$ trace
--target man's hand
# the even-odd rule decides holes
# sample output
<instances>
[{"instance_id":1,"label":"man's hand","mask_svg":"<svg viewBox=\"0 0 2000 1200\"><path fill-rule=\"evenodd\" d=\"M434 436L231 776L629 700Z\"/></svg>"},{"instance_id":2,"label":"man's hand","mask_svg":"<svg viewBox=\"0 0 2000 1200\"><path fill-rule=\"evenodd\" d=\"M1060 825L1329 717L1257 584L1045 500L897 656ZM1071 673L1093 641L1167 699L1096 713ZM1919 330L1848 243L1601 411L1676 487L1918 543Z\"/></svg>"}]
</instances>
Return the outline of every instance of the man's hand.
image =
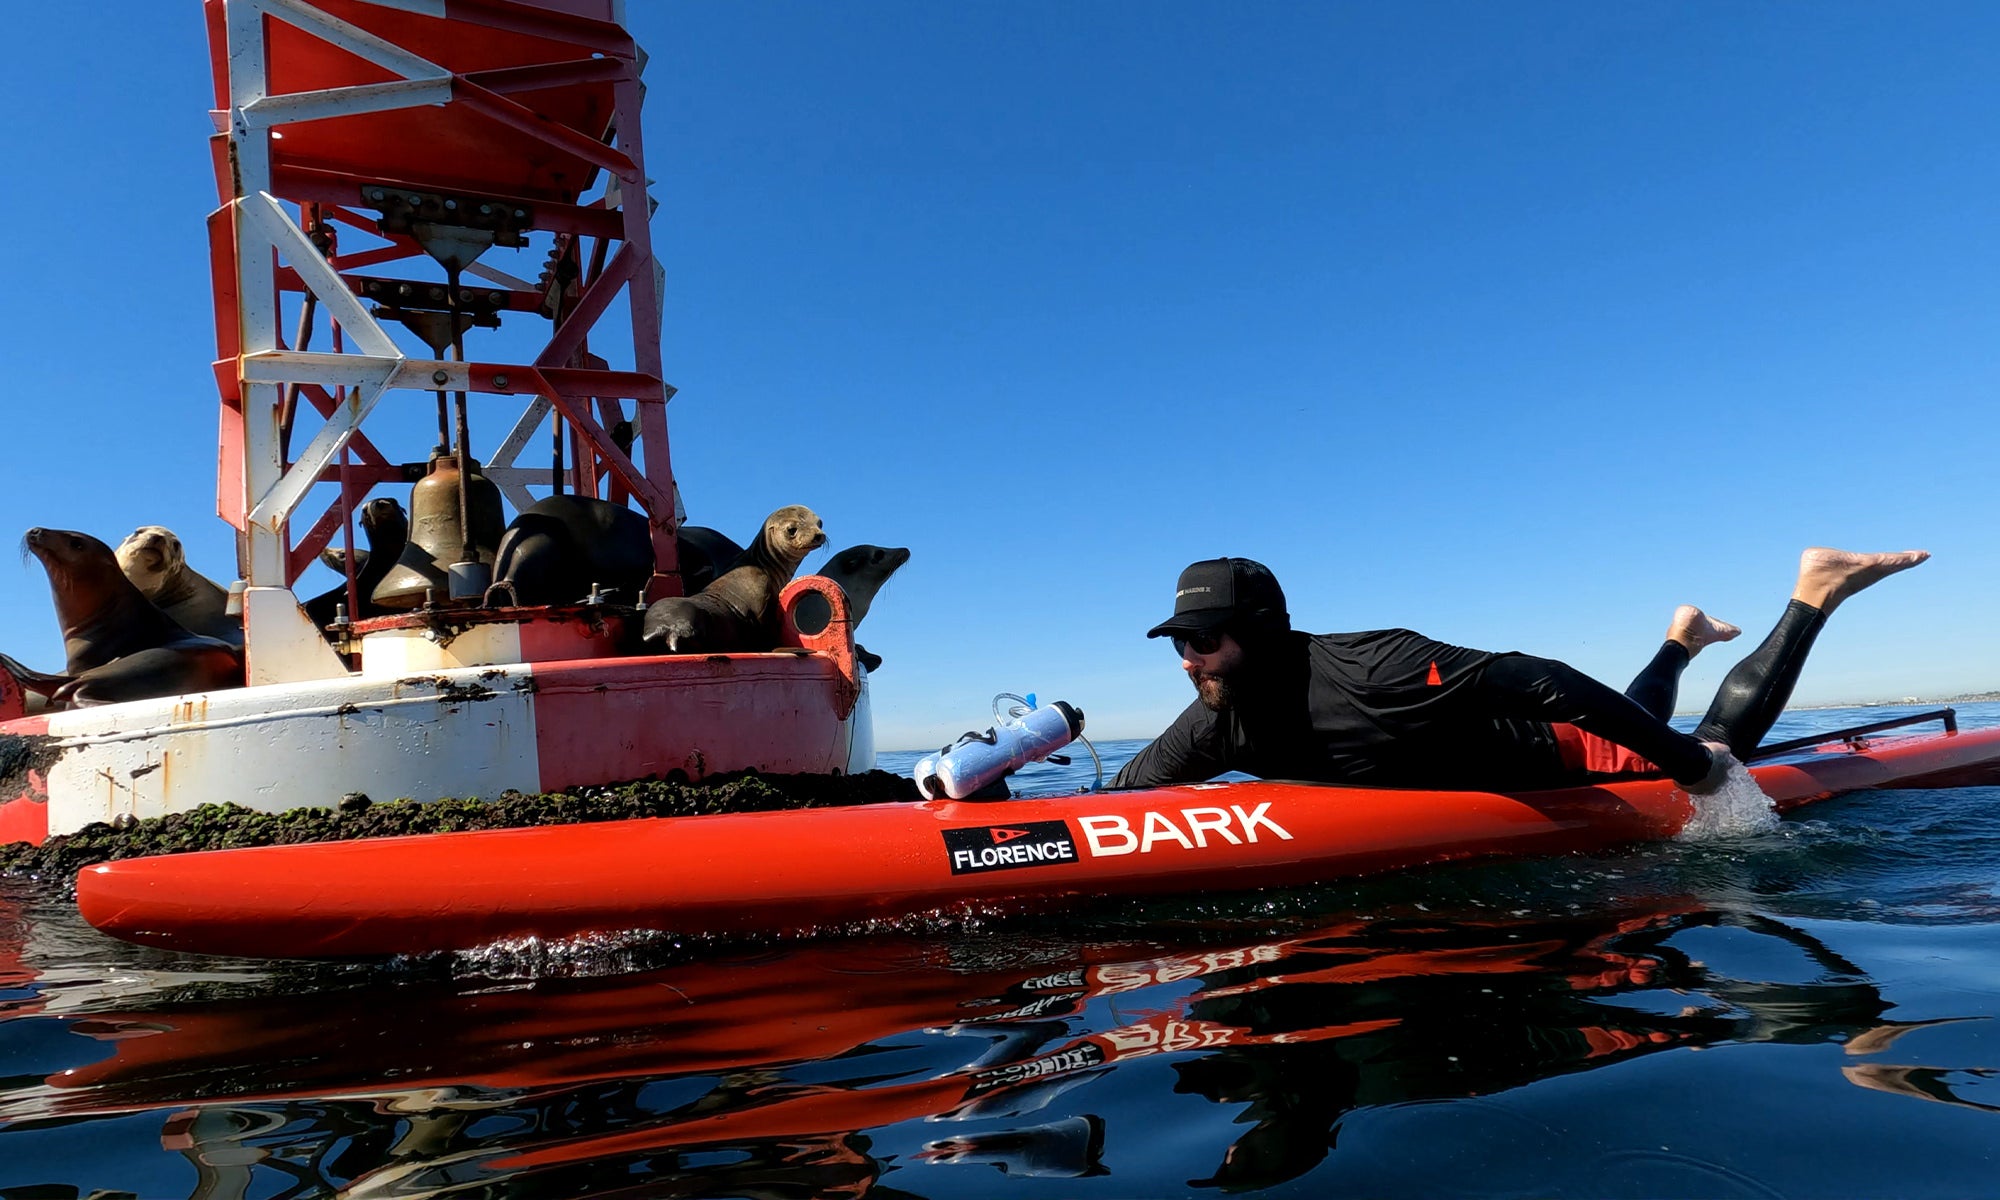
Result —
<instances>
[{"instance_id":1,"label":"man's hand","mask_svg":"<svg viewBox=\"0 0 2000 1200\"><path fill-rule=\"evenodd\" d=\"M1708 772L1701 781L1685 786L1688 793L1696 795L1706 795L1718 790L1726 780L1732 768L1741 765L1726 744L1704 740L1701 744L1711 753L1711 764Z\"/></svg>"}]
</instances>

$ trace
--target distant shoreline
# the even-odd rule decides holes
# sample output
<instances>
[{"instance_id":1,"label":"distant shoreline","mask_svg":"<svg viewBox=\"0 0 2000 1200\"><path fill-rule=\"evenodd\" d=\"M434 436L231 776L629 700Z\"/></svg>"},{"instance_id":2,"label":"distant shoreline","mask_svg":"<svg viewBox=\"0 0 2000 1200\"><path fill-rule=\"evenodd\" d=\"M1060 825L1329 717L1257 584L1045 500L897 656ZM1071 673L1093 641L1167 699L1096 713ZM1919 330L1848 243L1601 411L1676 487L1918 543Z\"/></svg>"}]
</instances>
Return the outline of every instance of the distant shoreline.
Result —
<instances>
[{"instance_id":1,"label":"distant shoreline","mask_svg":"<svg viewBox=\"0 0 2000 1200\"><path fill-rule=\"evenodd\" d=\"M1897 707L1914 707L1969 703L2000 702L2000 690L1938 697L1922 698L1916 697L1787 705L1785 712L1795 712L1858 708ZM935 747L925 747L916 749L902 750L879 749L883 754L930 753ZM1705 709L1676 711L1675 718L1704 716ZM1148 741L1146 737L1118 739L1101 739L1105 742L1122 741Z\"/></svg>"},{"instance_id":2,"label":"distant shoreline","mask_svg":"<svg viewBox=\"0 0 2000 1200\"><path fill-rule=\"evenodd\" d=\"M2000 702L2000 690L1929 698L1909 697L1860 701L1847 701L1812 704L1791 704L1786 707L1787 712L1814 711L1851 708L1904 707L1967 703ZM1676 716L1700 716L1704 710L1696 709L1675 713Z\"/></svg>"},{"instance_id":3,"label":"distant shoreline","mask_svg":"<svg viewBox=\"0 0 2000 1200\"><path fill-rule=\"evenodd\" d=\"M1810 709L1864 707L1909 706L1940 704L1989 702L2000 701L2000 691L1984 692L1927 698L1907 697L1896 699L1884 699L1862 702L1787 706L1792 709Z\"/></svg>"}]
</instances>

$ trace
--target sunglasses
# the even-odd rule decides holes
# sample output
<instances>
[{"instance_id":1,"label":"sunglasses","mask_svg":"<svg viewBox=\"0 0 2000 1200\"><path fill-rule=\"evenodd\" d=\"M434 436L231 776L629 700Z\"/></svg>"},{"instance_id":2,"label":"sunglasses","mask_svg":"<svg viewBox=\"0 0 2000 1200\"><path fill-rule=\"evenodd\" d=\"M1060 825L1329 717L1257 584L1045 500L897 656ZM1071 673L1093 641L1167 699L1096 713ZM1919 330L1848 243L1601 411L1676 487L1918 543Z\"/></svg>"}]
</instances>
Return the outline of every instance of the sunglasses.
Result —
<instances>
[{"instance_id":1,"label":"sunglasses","mask_svg":"<svg viewBox=\"0 0 2000 1200\"><path fill-rule=\"evenodd\" d=\"M1220 648L1222 635L1216 632L1207 632L1173 636L1171 640L1177 653L1185 657L1190 652L1201 657L1215 654Z\"/></svg>"}]
</instances>

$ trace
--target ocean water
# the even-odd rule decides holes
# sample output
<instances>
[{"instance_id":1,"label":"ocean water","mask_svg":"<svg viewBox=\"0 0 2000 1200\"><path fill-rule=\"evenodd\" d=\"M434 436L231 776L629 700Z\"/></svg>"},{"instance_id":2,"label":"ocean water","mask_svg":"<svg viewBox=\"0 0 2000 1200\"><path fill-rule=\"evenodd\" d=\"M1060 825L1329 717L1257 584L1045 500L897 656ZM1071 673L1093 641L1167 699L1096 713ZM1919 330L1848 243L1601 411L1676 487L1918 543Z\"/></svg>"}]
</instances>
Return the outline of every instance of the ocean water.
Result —
<instances>
[{"instance_id":1,"label":"ocean water","mask_svg":"<svg viewBox=\"0 0 2000 1200\"><path fill-rule=\"evenodd\" d=\"M346 965L281 964L169 954L119 944L86 927L57 889L0 879L0 1200L65 1197L908 1197L1438 1196L1489 1197L1960 1197L2000 1193L2000 788L1863 793L1813 806L1772 826L1725 820L1707 837L1599 854L1451 866L1329 886L1092 903L1058 916L936 919L862 934L721 944L662 941ZM1017 792L1061 792L1090 783L1090 758L1023 771ZM1777 739L1884 717L1884 709L1791 714ZM2000 705L1965 705L1964 727L2000 726ZM1111 771L1138 743L1099 746Z\"/></svg>"}]
</instances>

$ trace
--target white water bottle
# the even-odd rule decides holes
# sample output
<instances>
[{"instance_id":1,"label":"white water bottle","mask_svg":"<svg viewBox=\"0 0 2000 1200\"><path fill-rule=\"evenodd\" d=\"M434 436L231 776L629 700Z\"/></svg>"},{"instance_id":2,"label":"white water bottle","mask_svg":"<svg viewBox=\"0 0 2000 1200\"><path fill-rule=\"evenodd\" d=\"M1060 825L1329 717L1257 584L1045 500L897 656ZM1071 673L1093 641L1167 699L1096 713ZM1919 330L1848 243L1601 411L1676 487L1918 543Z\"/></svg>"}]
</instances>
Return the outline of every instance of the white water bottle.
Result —
<instances>
[{"instance_id":1,"label":"white water bottle","mask_svg":"<svg viewBox=\"0 0 2000 1200\"><path fill-rule=\"evenodd\" d=\"M1041 761L1079 737L1084 726L1084 712L1059 700L1049 706L1035 708L1010 719L1004 719L981 735L969 734L955 744L919 760L913 771L921 793L927 798L962 799L1028 762Z\"/></svg>"}]
</instances>

